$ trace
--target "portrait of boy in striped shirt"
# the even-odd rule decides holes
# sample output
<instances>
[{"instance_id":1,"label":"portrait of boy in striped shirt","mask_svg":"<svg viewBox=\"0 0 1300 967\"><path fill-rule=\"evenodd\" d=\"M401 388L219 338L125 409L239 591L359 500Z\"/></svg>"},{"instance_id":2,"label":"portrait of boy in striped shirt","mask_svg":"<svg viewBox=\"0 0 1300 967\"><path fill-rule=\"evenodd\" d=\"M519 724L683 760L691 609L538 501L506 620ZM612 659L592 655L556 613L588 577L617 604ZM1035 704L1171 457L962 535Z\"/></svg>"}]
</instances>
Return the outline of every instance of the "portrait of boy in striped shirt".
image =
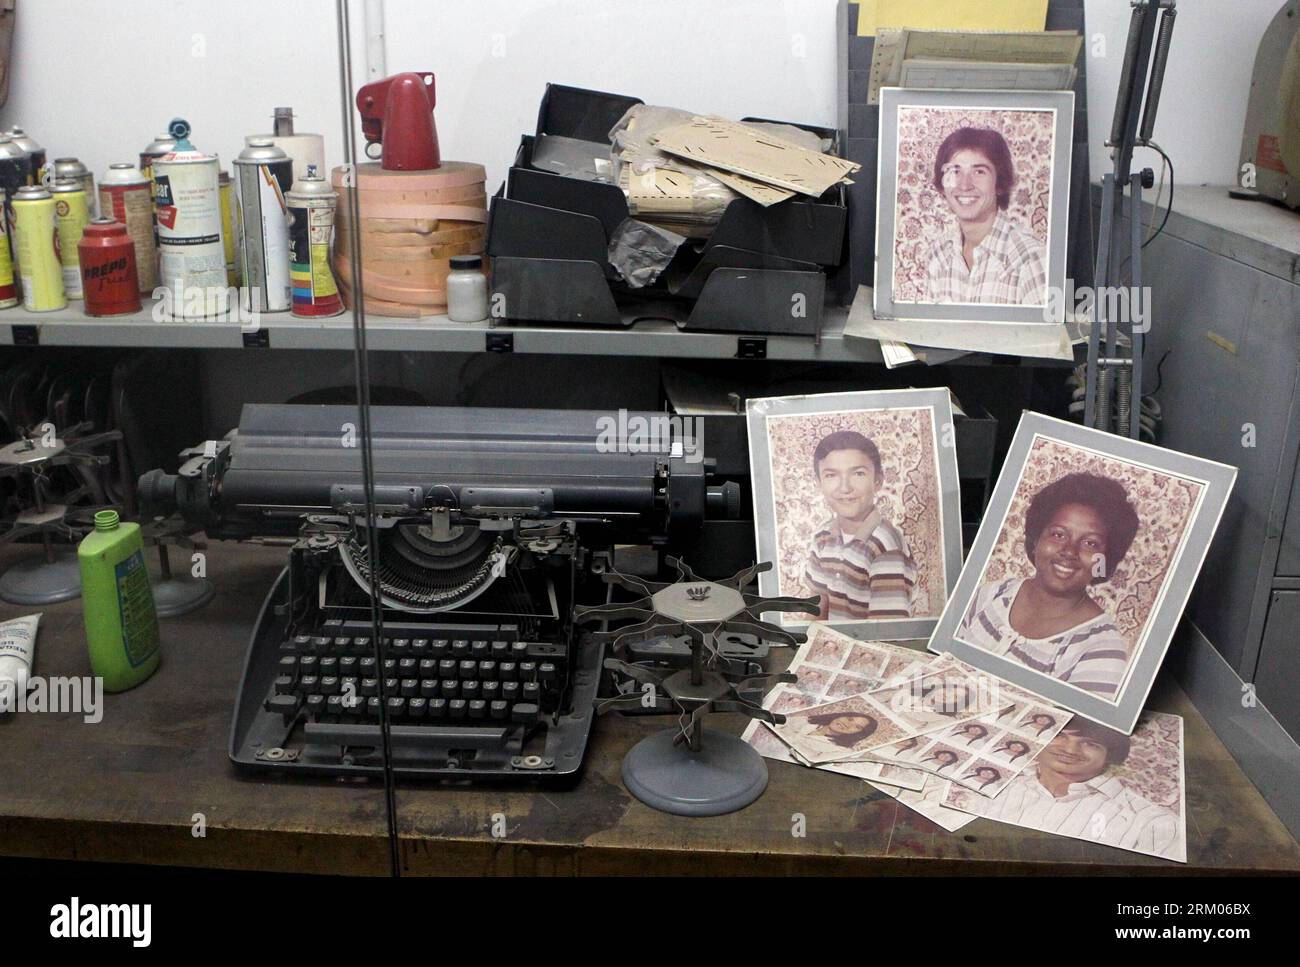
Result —
<instances>
[{"instance_id":1,"label":"portrait of boy in striped shirt","mask_svg":"<svg viewBox=\"0 0 1300 967\"><path fill-rule=\"evenodd\" d=\"M821 619L854 621L907 618L913 615L917 569L902 531L884 516L876 500L883 476L879 450L873 440L854 430L841 430L826 435L814 450L812 468L831 518L812 537L803 577L813 593L821 595Z\"/></svg>"},{"instance_id":2,"label":"portrait of boy in striped shirt","mask_svg":"<svg viewBox=\"0 0 1300 967\"><path fill-rule=\"evenodd\" d=\"M1122 483L1093 473L1067 473L1032 496L1025 514L1022 549L1035 570L1030 577L987 582L980 587L955 636L959 640L1108 699L1116 698L1131 659L1130 645L1105 607L1089 593L1089 587L1109 581L1132 545L1141 524Z\"/></svg>"}]
</instances>

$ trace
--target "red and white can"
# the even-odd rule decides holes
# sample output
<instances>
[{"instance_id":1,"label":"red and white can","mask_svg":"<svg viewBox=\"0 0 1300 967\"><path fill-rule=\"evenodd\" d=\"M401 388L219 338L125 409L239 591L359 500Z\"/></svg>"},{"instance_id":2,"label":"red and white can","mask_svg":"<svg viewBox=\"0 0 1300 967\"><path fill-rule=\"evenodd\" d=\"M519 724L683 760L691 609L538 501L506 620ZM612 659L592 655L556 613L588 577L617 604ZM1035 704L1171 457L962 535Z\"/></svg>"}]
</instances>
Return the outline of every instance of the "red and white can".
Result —
<instances>
[{"instance_id":1,"label":"red and white can","mask_svg":"<svg viewBox=\"0 0 1300 967\"><path fill-rule=\"evenodd\" d=\"M80 265L86 315L99 317L133 313L141 310L140 289L136 266L136 244L128 233L126 226L109 218L96 218L86 225L81 239L77 246Z\"/></svg>"},{"instance_id":2,"label":"red and white can","mask_svg":"<svg viewBox=\"0 0 1300 967\"><path fill-rule=\"evenodd\" d=\"M154 227L152 182L131 164L124 162L111 164L108 172L99 184L99 207L103 215L123 225L135 248L135 261L141 293L151 295L158 284L158 261Z\"/></svg>"}]
</instances>

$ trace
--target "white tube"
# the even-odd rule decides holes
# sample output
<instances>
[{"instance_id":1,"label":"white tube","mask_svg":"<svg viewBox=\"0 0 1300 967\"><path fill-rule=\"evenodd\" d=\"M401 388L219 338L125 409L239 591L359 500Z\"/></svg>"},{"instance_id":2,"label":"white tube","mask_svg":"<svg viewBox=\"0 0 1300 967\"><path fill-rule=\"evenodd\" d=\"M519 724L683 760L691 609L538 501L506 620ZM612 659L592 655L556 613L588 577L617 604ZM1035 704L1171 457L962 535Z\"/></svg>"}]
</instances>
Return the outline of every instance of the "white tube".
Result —
<instances>
[{"instance_id":1,"label":"white tube","mask_svg":"<svg viewBox=\"0 0 1300 967\"><path fill-rule=\"evenodd\" d=\"M41 614L37 613L0 623L0 712L11 712L17 709L20 695L25 694L28 677L32 667L38 625Z\"/></svg>"}]
</instances>

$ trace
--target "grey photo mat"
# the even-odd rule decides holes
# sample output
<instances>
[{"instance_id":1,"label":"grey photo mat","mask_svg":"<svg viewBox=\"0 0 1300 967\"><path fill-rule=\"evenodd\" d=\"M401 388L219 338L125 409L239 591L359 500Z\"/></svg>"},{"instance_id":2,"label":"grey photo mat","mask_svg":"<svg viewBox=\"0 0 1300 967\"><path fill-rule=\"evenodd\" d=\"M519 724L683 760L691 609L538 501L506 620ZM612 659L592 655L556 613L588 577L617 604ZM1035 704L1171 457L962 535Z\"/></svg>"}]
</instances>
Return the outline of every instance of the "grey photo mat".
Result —
<instances>
[{"instance_id":1,"label":"grey photo mat","mask_svg":"<svg viewBox=\"0 0 1300 967\"><path fill-rule=\"evenodd\" d=\"M773 561L773 568L759 575L759 591L764 595L779 594L779 554L767 417L897 409L931 409L941 497L940 523L943 551L945 596L950 596L962 564L960 495L955 445L944 445L945 428L953 425L950 391L942 388L867 391L780 398L749 399L746 404L756 543L758 561ZM822 622L838 631L856 638L875 640L926 639L935 628L938 616L922 618ZM802 630L816 618L797 614L765 613L765 617L792 631Z\"/></svg>"},{"instance_id":2,"label":"grey photo mat","mask_svg":"<svg viewBox=\"0 0 1300 967\"><path fill-rule=\"evenodd\" d=\"M895 302L893 293L898 172L898 112L900 107L967 108L974 110L1051 110L1055 112L1054 141L1047 253L1049 290L1064 292L1068 250L1069 182L1072 161L1073 91L946 91L885 88L881 90L876 222L874 311L877 318L941 320L966 322L1059 323L1065 319L1046 320L1043 307L1027 306Z\"/></svg>"},{"instance_id":3,"label":"grey photo mat","mask_svg":"<svg viewBox=\"0 0 1300 967\"><path fill-rule=\"evenodd\" d=\"M995 675L1086 718L1130 735L1141 713L1220 520L1237 473L1233 467L1118 436L1040 414L1024 412L965 565L927 646L934 653L948 652L975 667ZM1181 548L1165 575L1161 593L1145 625L1119 694L1113 702L957 639L955 634L979 587L979 583L998 540L1033 443L1039 437L1070 446L1085 448L1121 460L1194 480L1206 487L1182 538Z\"/></svg>"}]
</instances>

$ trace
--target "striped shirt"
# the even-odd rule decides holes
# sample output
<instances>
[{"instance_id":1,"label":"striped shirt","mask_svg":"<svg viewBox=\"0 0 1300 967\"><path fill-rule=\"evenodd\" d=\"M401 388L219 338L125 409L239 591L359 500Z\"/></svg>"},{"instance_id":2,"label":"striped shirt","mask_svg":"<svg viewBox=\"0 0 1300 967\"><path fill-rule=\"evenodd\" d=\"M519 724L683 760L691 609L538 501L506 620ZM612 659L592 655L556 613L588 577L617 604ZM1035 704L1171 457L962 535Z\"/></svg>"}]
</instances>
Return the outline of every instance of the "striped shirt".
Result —
<instances>
[{"instance_id":1,"label":"striped shirt","mask_svg":"<svg viewBox=\"0 0 1300 967\"><path fill-rule=\"evenodd\" d=\"M1010 624L1011 608L1025 579L1013 578L997 583L987 583L981 587L956 636L959 640L995 655L1005 656L1034 670L1107 698L1115 698L1128 666L1129 655L1126 641L1107 611L1048 638L1028 638L1015 631Z\"/></svg>"},{"instance_id":2,"label":"striped shirt","mask_svg":"<svg viewBox=\"0 0 1300 967\"><path fill-rule=\"evenodd\" d=\"M861 620L912 617L917 571L905 538L898 528L882 518L878 509L873 510L856 534L843 534L837 519L833 519L813 536L805 569L805 579L821 597L821 618L831 620Z\"/></svg>"},{"instance_id":3,"label":"striped shirt","mask_svg":"<svg viewBox=\"0 0 1300 967\"><path fill-rule=\"evenodd\" d=\"M1043 245L1031 234L1018 226L1005 211L999 210L987 236L974 248L971 267L966 264L960 227L956 226L950 235L933 243L930 250L926 273L926 301L934 303L966 303L1040 306L1046 304L1047 269Z\"/></svg>"},{"instance_id":4,"label":"striped shirt","mask_svg":"<svg viewBox=\"0 0 1300 967\"><path fill-rule=\"evenodd\" d=\"M992 800L982 799L977 807L981 816L1015 825L1132 850L1147 854L1185 861L1185 843L1180 819L1172 810L1147 800L1135 792L1116 777L1103 774L1085 783L1071 783L1062 797L1055 797L1040 781L1037 767L1031 767L1014 779Z\"/></svg>"}]
</instances>

